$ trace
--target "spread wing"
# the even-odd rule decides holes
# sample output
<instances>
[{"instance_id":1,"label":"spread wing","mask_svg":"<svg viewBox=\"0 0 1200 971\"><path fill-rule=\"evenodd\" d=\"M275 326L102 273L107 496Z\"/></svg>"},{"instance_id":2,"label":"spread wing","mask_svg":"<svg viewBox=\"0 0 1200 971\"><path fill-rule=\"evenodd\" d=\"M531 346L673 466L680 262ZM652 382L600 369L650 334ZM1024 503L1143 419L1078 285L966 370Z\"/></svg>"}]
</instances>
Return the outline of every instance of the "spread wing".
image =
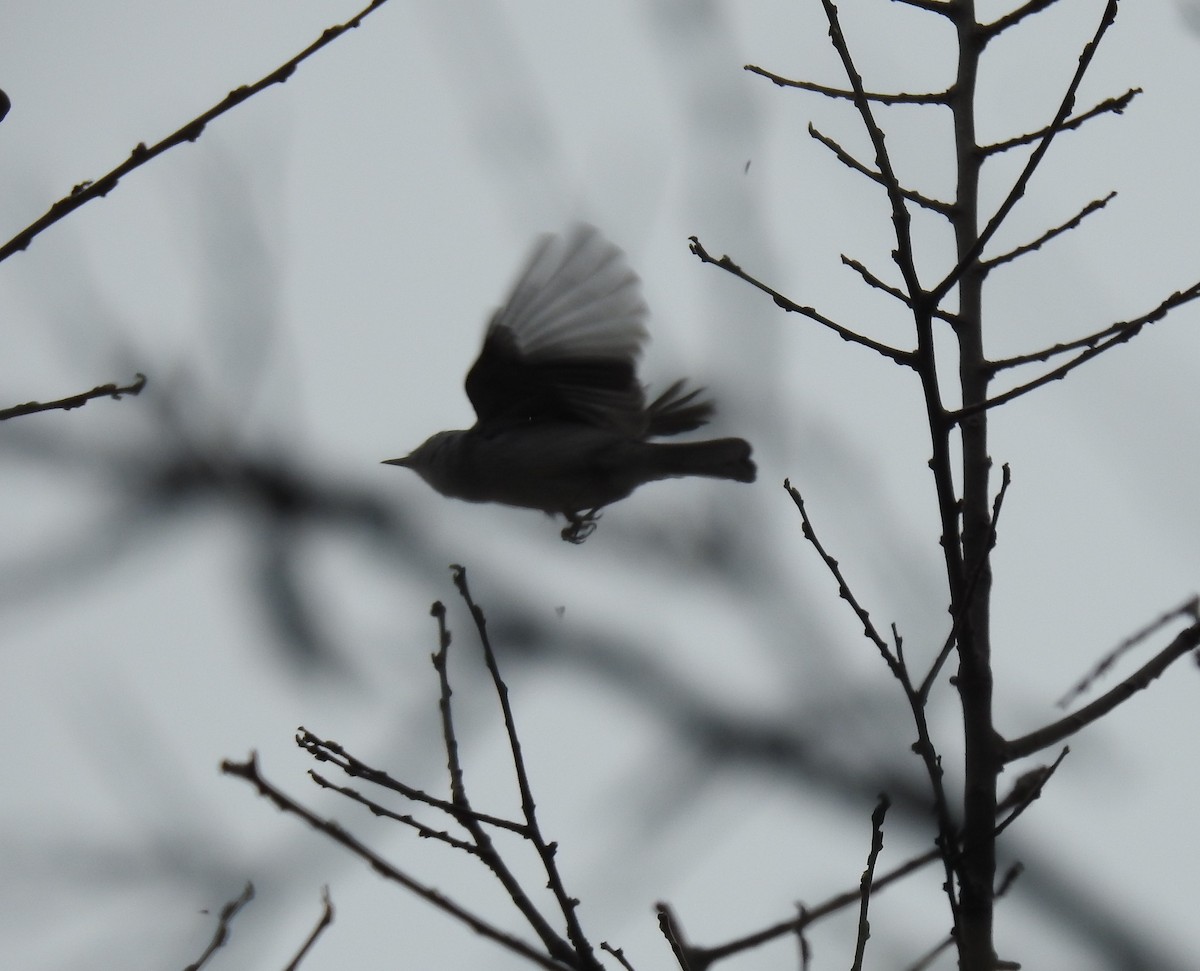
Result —
<instances>
[{"instance_id":1,"label":"spread wing","mask_svg":"<svg viewBox=\"0 0 1200 971\"><path fill-rule=\"evenodd\" d=\"M636 375L637 362L648 335L644 323L647 311L640 294L640 280L625 262L622 252L590 226L578 225L562 236L542 236L504 304L491 318L480 354L466 377L466 391L482 426L545 420L576 421L641 436L646 431L647 417L644 390Z\"/></svg>"}]
</instances>

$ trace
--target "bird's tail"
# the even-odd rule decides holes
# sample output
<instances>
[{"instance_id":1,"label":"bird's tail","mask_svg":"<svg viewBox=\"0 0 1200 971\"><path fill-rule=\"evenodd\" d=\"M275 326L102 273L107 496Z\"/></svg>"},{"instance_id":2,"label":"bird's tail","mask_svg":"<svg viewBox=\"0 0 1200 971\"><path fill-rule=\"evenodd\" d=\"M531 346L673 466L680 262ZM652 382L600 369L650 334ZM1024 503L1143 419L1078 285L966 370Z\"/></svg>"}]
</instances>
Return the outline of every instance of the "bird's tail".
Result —
<instances>
[{"instance_id":1,"label":"bird's tail","mask_svg":"<svg viewBox=\"0 0 1200 971\"><path fill-rule=\"evenodd\" d=\"M663 478L693 476L701 476L747 482L753 482L756 478L756 466L751 457L751 445L741 438L725 438L714 440L690 443L653 443L648 446L654 450L655 460Z\"/></svg>"}]
</instances>

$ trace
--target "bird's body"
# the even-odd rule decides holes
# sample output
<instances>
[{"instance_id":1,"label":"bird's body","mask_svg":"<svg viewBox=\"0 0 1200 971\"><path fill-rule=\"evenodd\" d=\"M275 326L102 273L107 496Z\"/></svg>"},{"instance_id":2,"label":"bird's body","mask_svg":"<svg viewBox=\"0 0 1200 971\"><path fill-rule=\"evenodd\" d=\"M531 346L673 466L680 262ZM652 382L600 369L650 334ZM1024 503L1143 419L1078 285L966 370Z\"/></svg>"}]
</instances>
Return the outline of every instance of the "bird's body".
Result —
<instances>
[{"instance_id":1,"label":"bird's body","mask_svg":"<svg viewBox=\"0 0 1200 971\"><path fill-rule=\"evenodd\" d=\"M565 515L569 523L562 537L579 543L594 530L597 510L627 496L643 483L672 477L703 476L752 482L756 474L749 444L738 437L692 443L658 443L649 439L693 430L708 421L714 408L679 381L648 405L635 368L647 335L638 278L625 264L621 253L590 227L578 226L564 237L543 237L505 304L492 318L479 356L467 376L466 389L479 420L471 429L437 433L409 455L386 463L411 468L441 494L473 502L495 502Z\"/></svg>"}]
</instances>

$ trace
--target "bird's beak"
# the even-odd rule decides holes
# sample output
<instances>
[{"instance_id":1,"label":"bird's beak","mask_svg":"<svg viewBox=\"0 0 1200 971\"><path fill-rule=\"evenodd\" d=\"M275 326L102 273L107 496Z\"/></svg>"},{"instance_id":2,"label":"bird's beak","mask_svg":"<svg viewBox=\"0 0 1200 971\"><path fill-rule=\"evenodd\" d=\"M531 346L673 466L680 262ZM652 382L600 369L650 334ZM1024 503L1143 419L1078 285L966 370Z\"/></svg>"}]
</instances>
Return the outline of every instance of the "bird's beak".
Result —
<instances>
[{"instance_id":1,"label":"bird's beak","mask_svg":"<svg viewBox=\"0 0 1200 971\"><path fill-rule=\"evenodd\" d=\"M385 460L380 464L394 465L404 467L411 467L410 462L410 456L386 460Z\"/></svg>"}]
</instances>

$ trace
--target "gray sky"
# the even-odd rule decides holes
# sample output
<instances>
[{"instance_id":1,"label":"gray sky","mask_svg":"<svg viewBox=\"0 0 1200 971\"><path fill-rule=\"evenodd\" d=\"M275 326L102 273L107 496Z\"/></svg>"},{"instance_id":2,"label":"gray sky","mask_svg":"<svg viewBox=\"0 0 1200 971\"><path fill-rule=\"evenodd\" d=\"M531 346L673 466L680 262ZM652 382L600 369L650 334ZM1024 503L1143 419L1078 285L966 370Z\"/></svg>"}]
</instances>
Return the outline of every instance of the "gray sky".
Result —
<instances>
[{"instance_id":1,"label":"gray sky","mask_svg":"<svg viewBox=\"0 0 1200 971\"><path fill-rule=\"evenodd\" d=\"M714 943L773 922L858 881L869 840L870 795L837 793L829 767L919 781L900 695L807 543L781 481L789 476L878 624L897 623L913 656L930 656L947 632L927 445L915 378L795 316L687 252L691 234L790 296L882 340L911 343L904 316L839 262L845 252L894 281L884 196L807 137L809 122L861 153L866 143L852 110L747 74L744 63L835 85L844 82L816 3L390 3L297 71L47 232L0 268L1 404L53 398L146 372L152 384L141 397L23 419L1 429L0 720L9 741L1 803L0 935L13 968L182 967L201 953L220 907L250 878L259 889L218 966L282 966L318 916L320 886L330 884L339 917L303 967L519 967L515 959L442 919L216 770L256 748L272 781L370 840L415 874L516 928L482 873L312 787L291 733L300 723L409 781L443 792L429 602L451 606L464 748L482 807L515 808L491 698L474 665L474 640L444 566L462 561L505 655L541 808L589 930L646 969L671 964L650 908L669 899L699 943ZM998 725L1014 736L1059 716L1053 703L1114 643L1200 588L1196 373L1199 308L1188 308L1093 364L993 415L991 456L1014 469L994 565ZM654 334L643 373L656 386L685 373L709 386L722 407L714 429L753 440L761 477L754 487L691 481L649 487L609 511L585 547L568 547L540 514L449 502L381 460L473 419L461 385L487 320L535 234L591 220L624 249L643 278ZM1138 315L1196 280L1196 40L1176 4L1153 1L1124 8L1080 94L1079 107L1142 86L1130 110L1062 136L994 250L1028 241L1115 187L1119 196L1078 230L990 280L988 349L998 357L1035 349ZM312 1L84 4L47 0L6 11L0 59L13 110L0 126L0 239L12 237L57 199L284 61L357 7ZM1032 967L1095 968L1097 956L1047 900L1095 902L1184 966L1200 947L1190 880L1197 781L1195 668L1183 663L1110 720L1082 735L1050 788L1010 835L1028 871L999 912L1003 953ZM981 137L1000 140L1046 123L1101 6L1064 3L997 44L983 83ZM911 91L947 83L952 65L943 24L895 4L868 19L844 3L847 29L871 88ZM949 926L934 874L880 896L871 922L877 967L911 962ZM746 727L781 725L810 752L804 771L724 759L686 726L690 704ZM945 118L909 107L884 115L902 176L932 194L950 195ZM263 514L228 478L249 464L290 474L334 511L296 523ZM844 919L814 933L820 966L845 966L853 945ZM898 815L887 835L886 866L924 848L932 836ZM946 229L921 218L925 281L947 269ZM957 707L947 686L934 713L938 737L953 762ZM203 456L219 487L175 493L188 456ZM737 961L745 969L792 966L787 942ZM987 191L998 200L1015 169L1001 161Z\"/></svg>"}]
</instances>

